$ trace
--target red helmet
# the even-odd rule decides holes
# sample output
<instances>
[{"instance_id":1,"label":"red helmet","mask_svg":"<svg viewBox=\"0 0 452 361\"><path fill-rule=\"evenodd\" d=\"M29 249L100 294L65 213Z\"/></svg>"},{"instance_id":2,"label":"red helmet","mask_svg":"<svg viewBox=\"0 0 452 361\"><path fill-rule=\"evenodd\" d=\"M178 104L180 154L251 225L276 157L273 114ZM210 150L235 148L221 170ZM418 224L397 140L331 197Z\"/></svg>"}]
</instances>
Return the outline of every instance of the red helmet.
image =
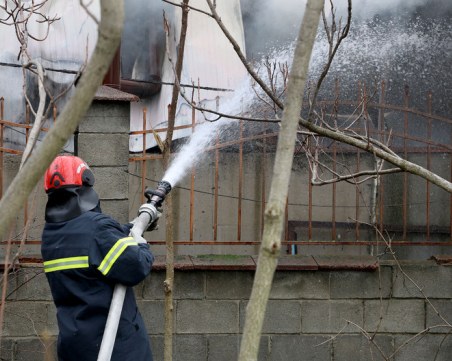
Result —
<instances>
[{"instance_id":1,"label":"red helmet","mask_svg":"<svg viewBox=\"0 0 452 361\"><path fill-rule=\"evenodd\" d=\"M94 176L88 165L81 158L70 155L63 155L61 156L57 156L46 171L45 176L45 182L44 187L46 192L57 189L69 187L79 187L83 185L90 186L94 186Z\"/></svg>"}]
</instances>

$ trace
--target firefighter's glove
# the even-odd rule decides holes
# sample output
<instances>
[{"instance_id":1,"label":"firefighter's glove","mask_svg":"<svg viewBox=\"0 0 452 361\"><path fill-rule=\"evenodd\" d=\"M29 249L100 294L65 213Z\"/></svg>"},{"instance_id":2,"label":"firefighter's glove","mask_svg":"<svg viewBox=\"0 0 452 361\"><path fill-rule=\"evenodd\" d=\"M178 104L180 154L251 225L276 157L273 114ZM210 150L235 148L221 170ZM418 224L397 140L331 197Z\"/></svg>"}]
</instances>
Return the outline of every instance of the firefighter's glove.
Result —
<instances>
[{"instance_id":1,"label":"firefighter's glove","mask_svg":"<svg viewBox=\"0 0 452 361\"><path fill-rule=\"evenodd\" d=\"M138 213L138 216L144 212L149 214L150 218L150 220L145 230L147 231L151 231L159 229L158 228L158 221L162 213L162 208L160 207L155 207L153 204L149 203L145 203L140 206Z\"/></svg>"}]
</instances>

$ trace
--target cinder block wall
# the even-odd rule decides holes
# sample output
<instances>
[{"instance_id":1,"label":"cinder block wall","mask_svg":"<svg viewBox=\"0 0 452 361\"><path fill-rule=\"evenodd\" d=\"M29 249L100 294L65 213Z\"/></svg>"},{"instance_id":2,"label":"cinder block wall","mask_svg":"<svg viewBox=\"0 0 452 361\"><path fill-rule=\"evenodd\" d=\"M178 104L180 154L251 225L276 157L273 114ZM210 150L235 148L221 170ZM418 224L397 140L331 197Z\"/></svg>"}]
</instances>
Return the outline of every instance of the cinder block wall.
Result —
<instances>
[{"instance_id":1,"label":"cinder block wall","mask_svg":"<svg viewBox=\"0 0 452 361\"><path fill-rule=\"evenodd\" d=\"M129 222L129 207L128 203L129 189L128 163L129 155L129 131L130 101L117 102L102 100L95 100L80 125L75 140L75 153L87 162L95 176L95 183L94 187L100 196L102 211L110 215L121 223Z\"/></svg>"},{"instance_id":2,"label":"cinder block wall","mask_svg":"<svg viewBox=\"0 0 452 361\"><path fill-rule=\"evenodd\" d=\"M403 269L422 289L422 294L394 263L386 262L375 272L349 271L278 271L274 279L260 346L259 360L273 361L304 360L332 361L351 360L356 361L383 360L382 353L391 361L425 360L447 361L451 359L452 347L451 326L446 324L452 322L452 267L438 265L432 261L403 263ZM174 361L232 361L237 359L241 332L243 328L247 303L253 282L253 271L213 271L192 269L176 272L174 319L175 338L174 345ZM22 268L9 275L8 294L0 356L0 360L43 360L46 351L53 356L55 352L55 340L58 333L54 308L42 267L35 265ZM135 291L153 345L154 361L163 360L164 304L163 282L164 272L155 270Z\"/></svg>"}]
</instances>

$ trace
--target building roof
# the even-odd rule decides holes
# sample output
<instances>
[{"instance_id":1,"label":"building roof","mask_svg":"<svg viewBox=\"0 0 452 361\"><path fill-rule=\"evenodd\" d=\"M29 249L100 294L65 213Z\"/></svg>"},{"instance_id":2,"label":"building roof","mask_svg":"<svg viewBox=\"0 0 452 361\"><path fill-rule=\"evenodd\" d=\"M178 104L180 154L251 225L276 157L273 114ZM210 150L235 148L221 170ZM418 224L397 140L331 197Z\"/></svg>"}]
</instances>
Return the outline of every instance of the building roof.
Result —
<instances>
[{"instance_id":1,"label":"building roof","mask_svg":"<svg viewBox=\"0 0 452 361\"><path fill-rule=\"evenodd\" d=\"M97 90L95 95L93 99L95 100L108 101L118 101L137 102L139 101L139 97L135 95L128 93L122 91L108 86L102 85Z\"/></svg>"}]
</instances>

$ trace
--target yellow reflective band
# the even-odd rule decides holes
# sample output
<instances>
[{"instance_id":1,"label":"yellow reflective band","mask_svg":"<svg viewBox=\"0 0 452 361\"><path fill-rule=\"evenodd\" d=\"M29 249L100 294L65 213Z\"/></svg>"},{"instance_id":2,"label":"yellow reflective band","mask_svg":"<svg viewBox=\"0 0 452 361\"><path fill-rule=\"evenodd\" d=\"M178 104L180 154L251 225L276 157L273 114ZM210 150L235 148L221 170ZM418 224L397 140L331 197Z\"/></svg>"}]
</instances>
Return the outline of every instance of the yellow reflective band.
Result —
<instances>
[{"instance_id":1,"label":"yellow reflective band","mask_svg":"<svg viewBox=\"0 0 452 361\"><path fill-rule=\"evenodd\" d=\"M80 256L78 257L73 257L56 259L44 262L44 270L46 273L51 272L70 269L85 268L89 267L88 256Z\"/></svg>"},{"instance_id":2,"label":"yellow reflective band","mask_svg":"<svg viewBox=\"0 0 452 361\"><path fill-rule=\"evenodd\" d=\"M139 244L135 241L134 241L133 237L127 237L118 240L110 250L101 263L98 269L103 275L107 275L110 270L115 262L128 246L135 245Z\"/></svg>"}]
</instances>

